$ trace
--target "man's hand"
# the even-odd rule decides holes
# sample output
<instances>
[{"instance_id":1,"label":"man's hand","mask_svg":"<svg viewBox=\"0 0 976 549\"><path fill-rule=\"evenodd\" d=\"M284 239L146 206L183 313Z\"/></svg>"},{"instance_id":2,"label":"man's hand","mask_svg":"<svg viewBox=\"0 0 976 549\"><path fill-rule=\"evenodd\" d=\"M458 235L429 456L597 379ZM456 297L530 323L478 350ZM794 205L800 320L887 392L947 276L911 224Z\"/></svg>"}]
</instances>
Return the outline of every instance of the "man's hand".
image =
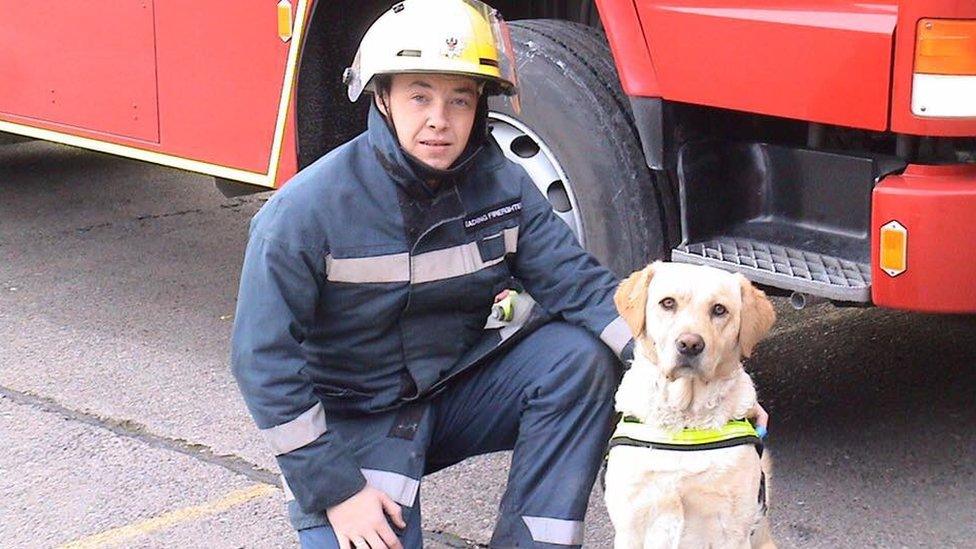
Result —
<instances>
[{"instance_id":1,"label":"man's hand","mask_svg":"<svg viewBox=\"0 0 976 549\"><path fill-rule=\"evenodd\" d=\"M328 509L326 514L338 540L340 549L402 549L402 546L386 519L387 514L400 529L406 527L400 506L382 492L370 486L367 486L354 496Z\"/></svg>"},{"instance_id":2,"label":"man's hand","mask_svg":"<svg viewBox=\"0 0 976 549\"><path fill-rule=\"evenodd\" d=\"M768 428L769 415L761 405L757 402L747 416L752 419L761 438L764 438Z\"/></svg>"}]
</instances>

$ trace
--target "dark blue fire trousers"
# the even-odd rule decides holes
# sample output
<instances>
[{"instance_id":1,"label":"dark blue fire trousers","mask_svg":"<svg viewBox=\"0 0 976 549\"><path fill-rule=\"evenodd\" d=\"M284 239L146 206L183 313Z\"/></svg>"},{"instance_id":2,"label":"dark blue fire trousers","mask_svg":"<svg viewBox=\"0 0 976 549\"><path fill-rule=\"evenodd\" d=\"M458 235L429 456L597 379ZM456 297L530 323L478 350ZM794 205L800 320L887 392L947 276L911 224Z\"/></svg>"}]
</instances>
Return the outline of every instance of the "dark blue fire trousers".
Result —
<instances>
[{"instance_id":1,"label":"dark blue fire trousers","mask_svg":"<svg viewBox=\"0 0 976 549\"><path fill-rule=\"evenodd\" d=\"M384 490L402 505L407 527L399 536L406 549L423 547L418 481L423 476L473 456L503 450L515 450L502 503L490 547L579 548L583 538L583 520L588 500L612 428L613 396L620 376L620 362L606 345L584 329L562 322L551 322L536 330L503 355L465 375L432 399L388 412L332 420L329 427L338 430L350 444L370 484ZM332 527L320 525L298 531L303 548L338 548ZM292 521L302 523L297 506L292 509ZM322 517L309 517L307 524L322 523Z\"/></svg>"}]
</instances>

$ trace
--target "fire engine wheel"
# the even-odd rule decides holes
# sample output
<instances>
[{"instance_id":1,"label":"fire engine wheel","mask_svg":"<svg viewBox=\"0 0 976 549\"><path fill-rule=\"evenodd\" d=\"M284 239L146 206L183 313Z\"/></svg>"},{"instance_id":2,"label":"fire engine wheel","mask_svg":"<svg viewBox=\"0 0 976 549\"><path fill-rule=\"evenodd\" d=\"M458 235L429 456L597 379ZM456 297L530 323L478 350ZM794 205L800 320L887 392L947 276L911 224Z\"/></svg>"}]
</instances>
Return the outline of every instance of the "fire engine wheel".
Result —
<instances>
[{"instance_id":1,"label":"fire engine wheel","mask_svg":"<svg viewBox=\"0 0 976 549\"><path fill-rule=\"evenodd\" d=\"M24 142L31 141L34 139L29 137L8 133L0 132L0 146L18 144Z\"/></svg>"},{"instance_id":2,"label":"fire engine wheel","mask_svg":"<svg viewBox=\"0 0 976 549\"><path fill-rule=\"evenodd\" d=\"M598 30L575 23L552 20L520 20L510 24L519 78L521 110L516 114L506 100L494 97L490 102L492 133L509 158L522 166L552 204L556 214L570 226L583 246L619 275L625 275L664 254L661 202L644 158L627 100L621 89L609 49Z\"/></svg>"}]
</instances>

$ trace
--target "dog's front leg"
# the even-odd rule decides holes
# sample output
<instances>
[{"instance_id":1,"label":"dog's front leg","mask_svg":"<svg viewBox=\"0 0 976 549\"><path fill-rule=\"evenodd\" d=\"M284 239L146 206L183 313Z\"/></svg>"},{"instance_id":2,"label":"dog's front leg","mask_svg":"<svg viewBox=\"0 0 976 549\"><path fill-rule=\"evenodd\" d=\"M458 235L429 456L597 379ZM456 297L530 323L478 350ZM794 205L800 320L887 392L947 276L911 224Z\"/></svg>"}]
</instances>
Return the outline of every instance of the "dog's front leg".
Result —
<instances>
[{"instance_id":1,"label":"dog's front leg","mask_svg":"<svg viewBox=\"0 0 976 549\"><path fill-rule=\"evenodd\" d=\"M642 540L640 536L640 531L634 531L628 526L626 531L619 530L615 533L614 542L614 549L641 549ZM635 520L635 525L637 524Z\"/></svg>"},{"instance_id":2,"label":"dog's front leg","mask_svg":"<svg viewBox=\"0 0 976 549\"><path fill-rule=\"evenodd\" d=\"M607 510L615 531L614 549L642 549L644 542L644 536L650 517L650 512L657 494L651 494L646 488L642 489L641 482L643 476L639 468L629 460L636 456L632 448L619 448L612 451L606 477L606 486L605 499Z\"/></svg>"},{"instance_id":3,"label":"dog's front leg","mask_svg":"<svg viewBox=\"0 0 976 549\"><path fill-rule=\"evenodd\" d=\"M641 549L643 545L643 540L649 517L647 505L635 505L636 501L629 499L608 497L606 501L608 513L615 530L614 549Z\"/></svg>"},{"instance_id":4,"label":"dog's front leg","mask_svg":"<svg viewBox=\"0 0 976 549\"><path fill-rule=\"evenodd\" d=\"M658 501L654 508L650 510L650 515L645 532L643 543L643 549L679 549L684 529L684 509L680 497L675 494L669 494L663 499Z\"/></svg>"},{"instance_id":5,"label":"dog's front leg","mask_svg":"<svg viewBox=\"0 0 976 549\"><path fill-rule=\"evenodd\" d=\"M753 549L776 549L776 545L772 537L771 528L768 517L763 517L760 522L750 536L750 542L749 546Z\"/></svg>"}]
</instances>

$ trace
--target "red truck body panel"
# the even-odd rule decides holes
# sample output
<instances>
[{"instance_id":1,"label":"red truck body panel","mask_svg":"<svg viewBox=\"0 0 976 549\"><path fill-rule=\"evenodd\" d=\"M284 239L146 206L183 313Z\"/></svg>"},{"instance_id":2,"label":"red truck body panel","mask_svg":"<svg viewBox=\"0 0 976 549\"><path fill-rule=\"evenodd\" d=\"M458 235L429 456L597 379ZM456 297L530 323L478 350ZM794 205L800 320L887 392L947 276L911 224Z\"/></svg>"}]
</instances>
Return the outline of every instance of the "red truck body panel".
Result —
<instances>
[{"instance_id":1,"label":"red truck body panel","mask_svg":"<svg viewBox=\"0 0 976 549\"><path fill-rule=\"evenodd\" d=\"M0 35L15 37L15 48L0 52L0 129L269 186L292 175L297 164L293 135L290 148L283 146L288 112L294 111L282 102L293 102L294 67L302 31L298 24L310 7L305 0L295 0L295 37L287 42L279 38L276 2L240 2L236 0L132 0L91 5L74 3L0 0Z\"/></svg>"},{"instance_id":2,"label":"red truck body panel","mask_svg":"<svg viewBox=\"0 0 976 549\"><path fill-rule=\"evenodd\" d=\"M897 6L890 3L758 0L734 5L696 0L637 0L637 7L662 96L666 99L817 122L881 130L887 127L892 38L897 18Z\"/></svg>"},{"instance_id":3,"label":"red truck body panel","mask_svg":"<svg viewBox=\"0 0 976 549\"><path fill-rule=\"evenodd\" d=\"M0 55L0 111L51 126L57 125L100 134L103 138L158 143L159 135L154 24L152 7L143 2L125 2L116 4L109 17L91 18L91 7L84 3L60 2L20 2L5 0L0 3L0 32L16 50Z\"/></svg>"},{"instance_id":4,"label":"red truck body panel","mask_svg":"<svg viewBox=\"0 0 976 549\"><path fill-rule=\"evenodd\" d=\"M913 115L910 108L916 25L923 18L976 19L976 3L953 0L882 0L859 2L852 0L755 0L733 4L691 0L597 0L625 91L630 94L863 129L935 136L976 136L976 119L921 118Z\"/></svg>"},{"instance_id":5,"label":"red truck body panel","mask_svg":"<svg viewBox=\"0 0 976 549\"><path fill-rule=\"evenodd\" d=\"M658 97L662 96L641 24L636 7L632 0L595 0L599 11L614 58L623 90L630 96Z\"/></svg>"},{"instance_id":6,"label":"red truck body panel","mask_svg":"<svg viewBox=\"0 0 976 549\"><path fill-rule=\"evenodd\" d=\"M161 140L172 154L258 172L267 169L284 76L288 47L276 34L274 5L269 2L238 2L221 6L223 2L188 0L156 0L157 33L157 70L159 75Z\"/></svg>"},{"instance_id":7,"label":"red truck body panel","mask_svg":"<svg viewBox=\"0 0 976 549\"><path fill-rule=\"evenodd\" d=\"M873 190L872 209L872 299L875 304L887 307L920 311L950 313L971 313L976 311L976 184L976 165L922 166L910 165L903 174L884 178ZM880 227L892 221L897 221L907 229L907 269L893 278L879 268L880 241Z\"/></svg>"}]
</instances>

